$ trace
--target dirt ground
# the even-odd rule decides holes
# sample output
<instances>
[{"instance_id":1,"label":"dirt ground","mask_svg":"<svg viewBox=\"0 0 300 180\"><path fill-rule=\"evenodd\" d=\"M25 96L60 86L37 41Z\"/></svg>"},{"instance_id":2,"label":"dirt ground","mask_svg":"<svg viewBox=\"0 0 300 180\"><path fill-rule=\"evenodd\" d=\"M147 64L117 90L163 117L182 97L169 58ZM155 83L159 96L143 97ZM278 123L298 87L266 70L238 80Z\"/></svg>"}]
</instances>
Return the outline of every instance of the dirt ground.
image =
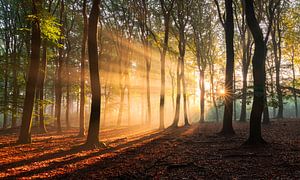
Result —
<instances>
[{"instance_id":1,"label":"dirt ground","mask_svg":"<svg viewBox=\"0 0 300 180\"><path fill-rule=\"evenodd\" d=\"M232 137L222 137L215 134L220 130L221 124L213 123L196 124L189 127L183 127L175 129L168 129L164 131L151 130L141 127L121 128L112 130L108 129L101 132L101 140L107 144L107 148L93 149L87 149L81 146L86 138L78 138L76 129L65 131L62 135L51 132L45 135L39 134L34 134L32 144L20 145L15 145L16 132L0 131L0 179L30 179L38 178L61 179L222 179L268 179L272 178L287 179L300 179L300 120L280 120L263 126L263 136L269 145L262 148L252 148L241 146L248 136L248 123L233 123L237 134Z\"/></svg>"}]
</instances>

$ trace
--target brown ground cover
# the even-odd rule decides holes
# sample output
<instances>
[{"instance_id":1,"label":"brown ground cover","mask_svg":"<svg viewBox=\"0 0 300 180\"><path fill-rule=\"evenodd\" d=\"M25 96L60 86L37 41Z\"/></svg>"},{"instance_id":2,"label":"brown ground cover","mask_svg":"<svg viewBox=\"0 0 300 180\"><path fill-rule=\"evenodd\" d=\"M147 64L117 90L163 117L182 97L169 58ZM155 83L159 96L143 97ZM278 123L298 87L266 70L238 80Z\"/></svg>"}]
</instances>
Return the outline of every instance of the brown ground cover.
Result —
<instances>
[{"instance_id":1,"label":"brown ground cover","mask_svg":"<svg viewBox=\"0 0 300 180\"><path fill-rule=\"evenodd\" d=\"M17 178L24 179L38 178L65 179L184 179L217 179L224 178L247 179L268 179L272 178L295 179L300 179L300 120L287 120L274 121L269 125L263 125L263 136L270 144L265 147L247 147L241 146L248 136L248 123L233 123L237 134L232 137L223 137L216 135L220 128L221 124L213 123L196 124L189 127L183 127L162 131L146 129L142 127L136 127L102 130L100 139L107 144L107 148L89 149L81 146L86 139L76 137L77 129L72 129L59 134L52 131L44 135L34 133L32 144L20 145L15 144L16 132L0 131L0 178L7 179L13 179Z\"/></svg>"}]
</instances>

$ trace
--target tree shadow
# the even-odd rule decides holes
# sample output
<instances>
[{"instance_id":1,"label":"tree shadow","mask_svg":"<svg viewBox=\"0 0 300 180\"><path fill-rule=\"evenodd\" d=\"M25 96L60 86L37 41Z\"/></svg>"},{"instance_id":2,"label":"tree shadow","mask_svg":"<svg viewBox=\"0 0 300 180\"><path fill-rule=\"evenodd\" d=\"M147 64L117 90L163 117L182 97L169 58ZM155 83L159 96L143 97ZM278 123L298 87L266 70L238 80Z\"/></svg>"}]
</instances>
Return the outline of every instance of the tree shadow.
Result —
<instances>
[{"instance_id":1,"label":"tree shadow","mask_svg":"<svg viewBox=\"0 0 300 180\"><path fill-rule=\"evenodd\" d=\"M126 149L124 152L128 151L130 149L134 149L139 148L148 144L149 142L140 146L134 147L130 146L136 145L145 141L155 141L160 139L171 134L179 134L188 129L184 127L183 128L179 128L175 130L157 131L149 135L128 142L104 149L103 148L98 151L82 156L78 156L64 161L58 162L50 162L49 166L43 167L20 173L15 175L8 176L4 177L6 178L30 177L37 174L50 171L57 168L61 168L69 164L73 164L80 161L93 157L102 155L108 153L114 152L119 150ZM8 164L2 166L1 170L3 171L8 169L17 167L36 162L58 158L74 154L87 150L86 146L76 146L71 149L67 151L65 151L54 153L46 154L39 157L12 163ZM68 177L67 173L65 177Z\"/></svg>"},{"instance_id":2,"label":"tree shadow","mask_svg":"<svg viewBox=\"0 0 300 180\"><path fill-rule=\"evenodd\" d=\"M153 147L158 146L163 142L168 142L172 141L176 137L182 135L190 129L192 129L184 125L183 127L171 128L166 129L166 130L161 132L159 137L151 141L136 147L129 148L122 152L112 157L103 158L101 160L80 169L76 169L75 171L62 174L51 177L54 179L65 179L69 177L86 178L87 172L93 172L90 170L95 170L94 172L107 168L111 165L118 159L122 159L126 158L132 160L139 156L143 150L149 150ZM147 165L143 164L141 168L133 174L128 172L124 172L123 174L115 173L120 175L108 177L114 179L148 179L153 177L146 174L142 171L146 171L156 166L156 164L162 163L166 157L173 153L169 152L170 153L159 158L158 155L154 162ZM113 150L118 150L117 148ZM130 145L134 145L134 143ZM172 135L172 137L169 136ZM106 177L101 177L104 178Z\"/></svg>"}]
</instances>

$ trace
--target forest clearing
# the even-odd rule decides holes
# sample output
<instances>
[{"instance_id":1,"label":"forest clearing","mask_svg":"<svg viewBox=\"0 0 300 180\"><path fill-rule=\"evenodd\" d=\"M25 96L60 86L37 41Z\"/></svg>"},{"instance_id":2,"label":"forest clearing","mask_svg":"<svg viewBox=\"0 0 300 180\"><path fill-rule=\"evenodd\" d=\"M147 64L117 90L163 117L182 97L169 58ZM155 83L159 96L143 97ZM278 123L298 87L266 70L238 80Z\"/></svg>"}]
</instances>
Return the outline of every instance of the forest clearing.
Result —
<instances>
[{"instance_id":1,"label":"forest clearing","mask_svg":"<svg viewBox=\"0 0 300 180\"><path fill-rule=\"evenodd\" d=\"M300 0L81 0L0 0L0 179L273 179L300 179L300 120L298 100L300 95Z\"/></svg>"}]
</instances>

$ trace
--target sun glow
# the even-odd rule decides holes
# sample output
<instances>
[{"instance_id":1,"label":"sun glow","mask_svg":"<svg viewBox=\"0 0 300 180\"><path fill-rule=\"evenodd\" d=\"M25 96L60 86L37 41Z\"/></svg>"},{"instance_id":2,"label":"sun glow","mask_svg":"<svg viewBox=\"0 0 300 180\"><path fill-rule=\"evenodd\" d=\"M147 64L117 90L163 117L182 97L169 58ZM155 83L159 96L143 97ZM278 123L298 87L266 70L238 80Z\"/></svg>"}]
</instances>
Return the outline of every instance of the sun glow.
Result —
<instances>
[{"instance_id":1,"label":"sun glow","mask_svg":"<svg viewBox=\"0 0 300 180\"><path fill-rule=\"evenodd\" d=\"M226 93L225 89L220 89L219 92L220 95L224 96Z\"/></svg>"}]
</instances>

